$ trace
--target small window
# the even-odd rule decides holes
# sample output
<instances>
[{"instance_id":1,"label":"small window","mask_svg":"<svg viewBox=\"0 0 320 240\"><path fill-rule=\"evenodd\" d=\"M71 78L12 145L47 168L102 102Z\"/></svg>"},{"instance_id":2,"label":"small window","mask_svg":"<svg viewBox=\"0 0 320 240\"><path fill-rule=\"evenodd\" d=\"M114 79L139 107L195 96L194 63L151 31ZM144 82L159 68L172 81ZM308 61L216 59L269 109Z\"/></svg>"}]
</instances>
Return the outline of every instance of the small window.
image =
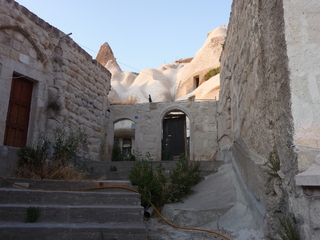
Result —
<instances>
[{"instance_id":1,"label":"small window","mask_svg":"<svg viewBox=\"0 0 320 240\"><path fill-rule=\"evenodd\" d=\"M200 75L194 77L194 89L195 89L199 86L200 78L199 80L199 76Z\"/></svg>"}]
</instances>

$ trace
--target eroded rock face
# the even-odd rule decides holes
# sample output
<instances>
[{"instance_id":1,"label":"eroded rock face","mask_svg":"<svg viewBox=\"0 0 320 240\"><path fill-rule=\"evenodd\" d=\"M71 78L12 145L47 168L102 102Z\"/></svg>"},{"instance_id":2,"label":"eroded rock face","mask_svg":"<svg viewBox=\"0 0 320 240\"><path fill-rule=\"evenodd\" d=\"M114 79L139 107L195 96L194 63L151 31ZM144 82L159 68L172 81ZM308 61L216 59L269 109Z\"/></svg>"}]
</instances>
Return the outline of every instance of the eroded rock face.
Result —
<instances>
[{"instance_id":1,"label":"eroded rock face","mask_svg":"<svg viewBox=\"0 0 320 240\"><path fill-rule=\"evenodd\" d=\"M144 69L138 74L130 72L123 72L117 63L110 46L106 43L102 45L96 59L112 73L111 86L112 84L112 90L109 95L109 102L113 104L130 100L134 100L138 103L149 102L149 94L154 102L161 102L187 100L191 98L196 99L217 100L219 96L220 83L218 75L207 80L204 77L209 70L220 66L220 57L227 30L227 26L221 26L216 29L208 33L207 38L204 44L196 54L194 58L187 59L187 61L177 61L173 63L163 65L156 69ZM199 81L195 85L195 77Z\"/></svg>"},{"instance_id":2,"label":"eroded rock face","mask_svg":"<svg viewBox=\"0 0 320 240\"><path fill-rule=\"evenodd\" d=\"M115 60L115 58L113 52L111 48L107 42L105 42L100 48L100 49L96 58L96 59L100 64L104 66L111 60ZM118 64L115 62L116 63L118 68L121 70Z\"/></svg>"}]
</instances>

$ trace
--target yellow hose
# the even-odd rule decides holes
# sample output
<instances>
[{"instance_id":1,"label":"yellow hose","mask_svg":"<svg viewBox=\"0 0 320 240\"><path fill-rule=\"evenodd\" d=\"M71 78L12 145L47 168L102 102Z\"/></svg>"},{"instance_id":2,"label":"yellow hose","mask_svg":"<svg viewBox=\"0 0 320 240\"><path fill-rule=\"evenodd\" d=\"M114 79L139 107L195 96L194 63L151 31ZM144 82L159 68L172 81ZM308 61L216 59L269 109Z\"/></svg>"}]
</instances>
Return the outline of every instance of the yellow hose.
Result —
<instances>
[{"instance_id":1,"label":"yellow hose","mask_svg":"<svg viewBox=\"0 0 320 240\"><path fill-rule=\"evenodd\" d=\"M106 186L96 187L84 188L64 189L43 189L33 188L21 185L13 182L9 180L4 178L5 177L0 176L1 179L14 185L24 188L32 190L51 191L72 191L91 190L102 189L113 188L117 188L129 190L134 192L139 193L138 191L132 188L121 186ZM201 231L210 233L218 235L228 240L232 240L227 237L221 234L214 231L207 230L203 229L192 228L180 227L171 223L164 218L161 214L156 208L153 203L150 202L150 204L161 218L169 225L176 228L181 229L188 230Z\"/></svg>"}]
</instances>

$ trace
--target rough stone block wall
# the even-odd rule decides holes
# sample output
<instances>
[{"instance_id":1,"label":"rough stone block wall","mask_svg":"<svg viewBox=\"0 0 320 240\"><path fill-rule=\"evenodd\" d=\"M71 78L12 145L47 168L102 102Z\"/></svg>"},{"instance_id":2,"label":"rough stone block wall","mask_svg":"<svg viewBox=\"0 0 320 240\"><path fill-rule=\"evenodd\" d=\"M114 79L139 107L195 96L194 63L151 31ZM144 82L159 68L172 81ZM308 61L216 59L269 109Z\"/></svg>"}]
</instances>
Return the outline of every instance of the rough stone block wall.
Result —
<instances>
[{"instance_id":1,"label":"rough stone block wall","mask_svg":"<svg viewBox=\"0 0 320 240\"><path fill-rule=\"evenodd\" d=\"M85 132L86 142L83 148L83 156L95 160L100 160L105 156L106 144L106 112L108 108L108 101L107 97L110 86L110 72L97 62L66 34L47 23L25 8L12 0L2 0L0 5L0 113L3 117L0 121L0 144L3 144L9 98L13 72L33 81L33 91L27 144L31 145L37 138L38 132L51 131L57 128L79 127ZM57 111L50 107L50 102L57 105L61 108Z\"/></svg>"},{"instance_id":2,"label":"rough stone block wall","mask_svg":"<svg viewBox=\"0 0 320 240\"><path fill-rule=\"evenodd\" d=\"M150 153L154 161L158 161L161 160L161 154L162 126L163 120L166 114L172 111L183 111L189 119L190 125L190 160L214 160L215 153L218 151L216 138L217 134L217 124L215 116L215 111L217 102L213 101L208 101L206 102L179 102L149 103L126 105L110 105L110 116L108 117L109 123L108 144L109 160L111 160L110 152L112 152L114 132L113 133L114 124L120 120L128 119L134 122L136 127L135 132L135 147L139 149L143 154Z\"/></svg>"},{"instance_id":3,"label":"rough stone block wall","mask_svg":"<svg viewBox=\"0 0 320 240\"><path fill-rule=\"evenodd\" d=\"M294 187L293 178L297 168L296 156L292 148L293 131L291 107L290 81L288 67L288 58L285 37L283 4L280 0L257 1L238 0L233 2L231 15L221 63L221 88L218 112L218 136L220 149L229 148L233 155L245 183L254 195L253 201L261 202L265 209L263 219L266 232L273 234L277 231L279 225L277 217L286 215L289 211L287 195L285 193ZM270 154L275 150L281 163L280 179L271 177L266 172ZM278 189L279 181L281 190Z\"/></svg>"}]
</instances>

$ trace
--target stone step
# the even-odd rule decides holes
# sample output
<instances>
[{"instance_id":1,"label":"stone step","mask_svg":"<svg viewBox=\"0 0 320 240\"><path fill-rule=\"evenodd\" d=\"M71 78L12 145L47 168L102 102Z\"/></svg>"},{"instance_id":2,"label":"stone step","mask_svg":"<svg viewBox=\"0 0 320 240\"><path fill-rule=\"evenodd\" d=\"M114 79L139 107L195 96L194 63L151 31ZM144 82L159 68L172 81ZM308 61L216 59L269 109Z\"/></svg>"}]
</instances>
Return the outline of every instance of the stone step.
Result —
<instances>
[{"instance_id":1,"label":"stone step","mask_svg":"<svg viewBox=\"0 0 320 240\"><path fill-rule=\"evenodd\" d=\"M10 178L6 179L15 183L33 188L42 189L53 189L51 190L58 189L68 190L75 189L87 189L86 191L118 191L123 192L128 190L117 188L112 189L108 188L96 190L88 189L88 188L108 187L112 186L123 187L131 188L132 186L130 181L124 180L112 180L90 181L69 181L47 180L38 180L24 179ZM7 188L11 188L13 187L12 183L2 180L0 182L0 187Z\"/></svg>"},{"instance_id":2,"label":"stone step","mask_svg":"<svg viewBox=\"0 0 320 240\"><path fill-rule=\"evenodd\" d=\"M42 223L99 223L116 222L120 223L127 222L143 222L143 207L139 206L69 206L49 205L45 205L11 204L0 204L0 222L25 222L27 210L30 206L35 207L39 207L40 213L37 222Z\"/></svg>"},{"instance_id":3,"label":"stone step","mask_svg":"<svg viewBox=\"0 0 320 240\"><path fill-rule=\"evenodd\" d=\"M99 176L103 176L107 178L105 179L112 180L129 180L128 176L129 176L130 171L136 162L134 161L130 161L108 162L89 162L81 160L77 160L77 164L80 166L85 166L85 168L92 169L89 174L88 178L93 179ZM225 163L222 161L215 160L213 161L199 161L201 165L203 172L201 176L204 177L217 171L220 166ZM169 178L171 170L175 168L178 161L151 161L154 170L160 163L164 169L165 177ZM117 168L117 171L110 171L111 166Z\"/></svg>"},{"instance_id":4,"label":"stone step","mask_svg":"<svg viewBox=\"0 0 320 240\"><path fill-rule=\"evenodd\" d=\"M82 205L109 205L140 206L141 200L140 194L133 192L127 190L126 192L106 192L94 191L90 192L82 191L46 191L30 190L20 189L4 188L0 189L0 204L4 204L8 203L13 204L32 204L61 205L75 206Z\"/></svg>"},{"instance_id":5,"label":"stone step","mask_svg":"<svg viewBox=\"0 0 320 240\"><path fill-rule=\"evenodd\" d=\"M44 239L48 240L59 239L73 239L82 240L101 239L110 240L115 239L120 240L129 239L146 240L147 236L145 226L143 222L143 207L140 205L141 201L141 197L138 193L124 189L83 190L69 191L65 190L61 191L30 190L25 188L17 187L11 183L1 181L0 196L0 239L15 239L19 240L30 239ZM130 181L90 181L80 182L60 181L38 180L14 179L8 179L22 185L42 189L64 189L87 188L106 186L116 186L132 188ZM40 213L36 223L25 223L27 210L30 207L39 207Z\"/></svg>"},{"instance_id":6,"label":"stone step","mask_svg":"<svg viewBox=\"0 0 320 240\"><path fill-rule=\"evenodd\" d=\"M54 224L50 223L4 223L0 224L0 239L31 240L70 240L74 239L79 240L147 240L147 235L144 223L105 223L101 224L71 223L63 223L65 224L57 223Z\"/></svg>"}]
</instances>

